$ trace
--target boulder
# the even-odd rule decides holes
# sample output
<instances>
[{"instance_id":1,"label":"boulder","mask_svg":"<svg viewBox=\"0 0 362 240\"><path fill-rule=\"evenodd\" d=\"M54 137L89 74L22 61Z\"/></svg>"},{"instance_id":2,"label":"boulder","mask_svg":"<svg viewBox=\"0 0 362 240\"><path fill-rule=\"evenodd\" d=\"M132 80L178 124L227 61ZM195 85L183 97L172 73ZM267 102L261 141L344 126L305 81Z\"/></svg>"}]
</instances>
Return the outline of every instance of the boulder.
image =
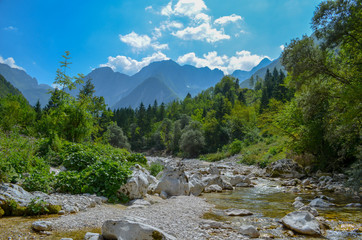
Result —
<instances>
[{"instance_id":1,"label":"boulder","mask_svg":"<svg viewBox=\"0 0 362 240\"><path fill-rule=\"evenodd\" d=\"M331 206L334 206L335 204L327 202L320 198L315 198L317 199L313 199L309 204L309 206L317 208L327 208Z\"/></svg>"},{"instance_id":2,"label":"boulder","mask_svg":"<svg viewBox=\"0 0 362 240\"><path fill-rule=\"evenodd\" d=\"M17 202L20 206L25 206L29 204L34 197L33 194L30 193L26 191L21 187L15 184L7 183L1 183L0 186L0 201L13 200Z\"/></svg>"},{"instance_id":3,"label":"boulder","mask_svg":"<svg viewBox=\"0 0 362 240\"><path fill-rule=\"evenodd\" d=\"M150 174L146 169L137 164L131 168L132 172L132 176L128 179L126 184L122 185L118 192L120 192L126 195L131 199L136 199L145 197L147 193L148 188L150 184L154 184L157 181L156 178L151 175Z\"/></svg>"},{"instance_id":4,"label":"boulder","mask_svg":"<svg viewBox=\"0 0 362 240\"><path fill-rule=\"evenodd\" d=\"M208 170L209 174L214 175L220 175L220 171L217 166L213 165L210 165L209 169Z\"/></svg>"},{"instance_id":5,"label":"boulder","mask_svg":"<svg viewBox=\"0 0 362 240\"><path fill-rule=\"evenodd\" d=\"M225 209L225 214L229 216L246 216L253 215L253 213L248 210L244 209L227 209L226 211Z\"/></svg>"},{"instance_id":6,"label":"boulder","mask_svg":"<svg viewBox=\"0 0 362 240\"><path fill-rule=\"evenodd\" d=\"M320 224L319 223L312 214L306 211L296 211L288 214L284 217L281 220L284 226L299 233L309 235L316 235L320 236L321 234Z\"/></svg>"},{"instance_id":7,"label":"boulder","mask_svg":"<svg viewBox=\"0 0 362 240\"><path fill-rule=\"evenodd\" d=\"M232 190L233 188L230 183L223 179L226 178L219 175L210 175L208 176L204 177L203 176L202 181L205 186L206 187L212 185L217 185L221 187L222 189L227 190Z\"/></svg>"},{"instance_id":8,"label":"boulder","mask_svg":"<svg viewBox=\"0 0 362 240\"><path fill-rule=\"evenodd\" d=\"M166 233L160 229L154 227L149 225L138 222L137 219L124 218L119 220L108 220L103 223L102 230L102 236L106 239L129 240L140 240L138 239L147 240L152 240L156 239L163 240L176 240L176 238Z\"/></svg>"},{"instance_id":9,"label":"boulder","mask_svg":"<svg viewBox=\"0 0 362 240\"><path fill-rule=\"evenodd\" d=\"M298 209L304 206L306 206L300 201L296 201L293 203L293 207Z\"/></svg>"},{"instance_id":10,"label":"boulder","mask_svg":"<svg viewBox=\"0 0 362 240\"><path fill-rule=\"evenodd\" d=\"M52 222L48 221L36 221L32 223L32 228L36 231L48 231L52 229Z\"/></svg>"},{"instance_id":11,"label":"boulder","mask_svg":"<svg viewBox=\"0 0 362 240\"><path fill-rule=\"evenodd\" d=\"M193 194L195 196L199 196L203 191L205 187L205 185L201 178L202 178L201 174L200 173L196 173L192 175L191 175L189 179L190 189L190 194Z\"/></svg>"},{"instance_id":12,"label":"boulder","mask_svg":"<svg viewBox=\"0 0 362 240\"><path fill-rule=\"evenodd\" d=\"M205 193L216 192L222 192L222 188L218 185L214 184L213 185L207 186L204 190Z\"/></svg>"},{"instance_id":13,"label":"boulder","mask_svg":"<svg viewBox=\"0 0 362 240\"><path fill-rule=\"evenodd\" d=\"M247 185L251 185L251 181L248 177L240 175L235 175L237 176L232 176L230 179L230 184L233 186L235 186L241 183L243 183Z\"/></svg>"},{"instance_id":14,"label":"boulder","mask_svg":"<svg viewBox=\"0 0 362 240\"><path fill-rule=\"evenodd\" d=\"M155 193L159 193L159 195L162 191L164 192L169 196L189 195L190 191L190 187L188 179L183 169L179 167L173 167L169 166L164 170L163 175L159 181L154 191Z\"/></svg>"},{"instance_id":15,"label":"boulder","mask_svg":"<svg viewBox=\"0 0 362 240\"><path fill-rule=\"evenodd\" d=\"M95 233L87 232L85 235L84 240L103 240L103 239L102 235L101 235L97 233Z\"/></svg>"},{"instance_id":16,"label":"boulder","mask_svg":"<svg viewBox=\"0 0 362 240\"><path fill-rule=\"evenodd\" d=\"M318 211L314 208L310 206L303 206L297 210L300 211L306 211L310 213L314 216L316 217L320 215L319 214Z\"/></svg>"},{"instance_id":17,"label":"boulder","mask_svg":"<svg viewBox=\"0 0 362 240\"><path fill-rule=\"evenodd\" d=\"M270 164L266 169L267 174L272 177L295 178L300 178L304 176L304 171L302 167L291 159L282 159L277 161Z\"/></svg>"},{"instance_id":18,"label":"boulder","mask_svg":"<svg viewBox=\"0 0 362 240\"><path fill-rule=\"evenodd\" d=\"M242 235L246 235L252 238L258 238L260 235L259 231L253 226L251 225L247 225L245 226L241 226L239 229L239 233L244 234Z\"/></svg>"}]
</instances>

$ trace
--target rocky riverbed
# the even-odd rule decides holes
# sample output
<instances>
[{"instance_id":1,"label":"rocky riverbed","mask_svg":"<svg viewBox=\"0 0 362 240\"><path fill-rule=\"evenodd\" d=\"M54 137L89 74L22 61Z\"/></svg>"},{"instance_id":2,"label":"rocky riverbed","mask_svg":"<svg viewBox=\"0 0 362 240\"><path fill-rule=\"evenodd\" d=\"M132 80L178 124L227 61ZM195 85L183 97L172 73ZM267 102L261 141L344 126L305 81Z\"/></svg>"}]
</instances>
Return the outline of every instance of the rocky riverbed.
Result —
<instances>
[{"instance_id":1,"label":"rocky riverbed","mask_svg":"<svg viewBox=\"0 0 362 240\"><path fill-rule=\"evenodd\" d=\"M80 195L76 196L56 194L48 195L41 193L25 193L15 185L12 189L18 190L19 195L17 201L25 204L33 195L62 206L63 212L59 215L40 218L8 217L0 219L0 239L57 239L68 237L75 239L83 239L86 231L101 233L101 226L108 220L131 221L142 225L153 227L159 231L177 239L247 239L252 238L271 239L275 238L284 239L324 238L333 239L359 239L362 235L361 208L359 195L347 195L348 190L343 186L346 176L339 174L332 175L320 173L308 176L302 168L290 160L282 160L273 164L266 169L238 164L236 156L213 164L194 159L176 159L148 157L149 162L157 162L166 166L164 172L154 179L146 170L138 166L134 168L133 175L120 191L136 199L128 205L106 204L104 198L88 195ZM48 230L37 231L31 227L36 220L47 220L51 226ZM12 197L3 185L0 191L0 199ZM103 231L111 231L103 226ZM91 239L101 239L97 236Z\"/></svg>"}]
</instances>

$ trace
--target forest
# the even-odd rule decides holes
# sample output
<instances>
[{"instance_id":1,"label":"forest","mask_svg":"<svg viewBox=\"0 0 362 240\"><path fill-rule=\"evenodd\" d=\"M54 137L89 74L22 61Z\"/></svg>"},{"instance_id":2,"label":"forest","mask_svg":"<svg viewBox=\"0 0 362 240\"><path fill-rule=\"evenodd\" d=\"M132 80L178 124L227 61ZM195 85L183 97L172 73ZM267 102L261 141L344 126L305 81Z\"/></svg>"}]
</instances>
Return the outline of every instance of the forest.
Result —
<instances>
[{"instance_id":1,"label":"forest","mask_svg":"<svg viewBox=\"0 0 362 240\"><path fill-rule=\"evenodd\" d=\"M84 79L84 75L70 76L66 73L70 66L70 53L65 51L53 84L59 87L50 92L51 96L48 104L31 106L24 97L1 77L2 89L0 96L0 182L20 183L26 190L47 192L90 193L106 196L115 201L126 198L115 194L120 185L124 183L131 172L130 167L137 163L146 166L145 155L170 155L186 158L200 158L207 161L217 161L237 154L241 163L254 164L264 167L276 160L289 157L312 171L345 172L355 180L351 182L359 190L362 177L362 148L361 144L362 128L362 44L362 4L360 0L352 1L326 1L321 3L316 10L311 23L314 34L293 40L285 47L281 57L284 70L269 69L264 78L249 79L252 89L240 88L239 79L226 75L214 86L194 96L188 95L183 99L166 104L155 101L153 105L146 106L141 103L137 109L127 108L112 110L107 107L103 97L96 96L91 79ZM51 168L62 166L68 169L55 176L50 172ZM78 84L86 81L76 98L70 94ZM161 166L150 166L156 176Z\"/></svg>"}]
</instances>

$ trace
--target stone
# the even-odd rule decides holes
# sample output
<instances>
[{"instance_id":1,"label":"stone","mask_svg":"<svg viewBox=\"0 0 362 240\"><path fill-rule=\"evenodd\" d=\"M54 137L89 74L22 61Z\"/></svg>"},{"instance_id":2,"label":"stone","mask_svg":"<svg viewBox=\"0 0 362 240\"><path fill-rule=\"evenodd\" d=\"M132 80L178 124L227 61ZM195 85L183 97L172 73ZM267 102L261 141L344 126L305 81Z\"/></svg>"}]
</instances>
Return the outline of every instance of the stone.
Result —
<instances>
[{"instance_id":1,"label":"stone","mask_svg":"<svg viewBox=\"0 0 362 240\"><path fill-rule=\"evenodd\" d=\"M312 214L306 211L296 211L288 214L284 217L281 220L284 226L299 233L307 235L316 235L320 236L321 234L320 224Z\"/></svg>"},{"instance_id":2,"label":"stone","mask_svg":"<svg viewBox=\"0 0 362 240\"><path fill-rule=\"evenodd\" d=\"M244 216L253 215L253 213L248 210L244 209L227 209L226 211L225 209L225 214L229 216Z\"/></svg>"},{"instance_id":3,"label":"stone","mask_svg":"<svg viewBox=\"0 0 362 240\"><path fill-rule=\"evenodd\" d=\"M203 181L202 180L202 175L200 173L196 173L192 175L191 175L189 179L190 189L190 194L191 194L195 196L199 196L203 191L205 187L205 185Z\"/></svg>"},{"instance_id":4,"label":"stone","mask_svg":"<svg viewBox=\"0 0 362 240\"><path fill-rule=\"evenodd\" d=\"M317 208L327 208L335 205L335 204L327 202L320 198L315 198L317 199L313 199L309 204L309 206Z\"/></svg>"},{"instance_id":5,"label":"stone","mask_svg":"<svg viewBox=\"0 0 362 240\"><path fill-rule=\"evenodd\" d=\"M316 217L320 215L319 214L318 211L314 208L310 206L306 205L303 206L297 210L300 211L307 211L312 214L312 215Z\"/></svg>"},{"instance_id":6,"label":"stone","mask_svg":"<svg viewBox=\"0 0 362 240\"><path fill-rule=\"evenodd\" d=\"M15 184L7 183L1 183L0 186L0 201L13 200L17 202L20 206L27 206L35 196L32 194L28 192L21 187Z\"/></svg>"},{"instance_id":7,"label":"stone","mask_svg":"<svg viewBox=\"0 0 362 240\"><path fill-rule=\"evenodd\" d=\"M346 207L357 207L355 208L360 207L362 206L360 203L349 203L351 204L347 204Z\"/></svg>"},{"instance_id":8,"label":"stone","mask_svg":"<svg viewBox=\"0 0 362 240\"><path fill-rule=\"evenodd\" d=\"M293 207L298 209L304 206L304 204L303 203L299 201L295 201L293 204Z\"/></svg>"},{"instance_id":9,"label":"stone","mask_svg":"<svg viewBox=\"0 0 362 240\"><path fill-rule=\"evenodd\" d=\"M232 176L230 179L230 184L233 186L237 186L238 184L243 183L247 185L251 185L251 181L248 177L240 175L236 175L238 176Z\"/></svg>"},{"instance_id":10,"label":"stone","mask_svg":"<svg viewBox=\"0 0 362 240\"><path fill-rule=\"evenodd\" d=\"M302 201L303 200L302 197L297 197L296 196L295 201Z\"/></svg>"},{"instance_id":11,"label":"stone","mask_svg":"<svg viewBox=\"0 0 362 240\"><path fill-rule=\"evenodd\" d=\"M154 191L159 194L163 191L169 196L189 195L190 191L190 187L188 179L184 171L181 167L175 167L169 166L164 169L163 175L159 181Z\"/></svg>"},{"instance_id":12,"label":"stone","mask_svg":"<svg viewBox=\"0 0 362 240\"><path fill-rule=\"evenodd\" d=\"M168 194L164 191L161 191L160 196L162 199L167 199L168 198Z\"/></svg>"},{"instance_id":13,"label":"stone","mask_svg":"<svg viewBox=\"0 0 362 240\"><path fill-rule=\"evenodd\" d=\"M244 234L242 235L246 235L252 238L258 238L260 235L259 231L253 226L251 225L247 225L245 226L241 226L239 229L239 233Z\"/></svg>"},{"instance_id":14,"label":"stone","mask_svg":"<svg viewBox=\"0 0 362 240\"><path fill-rule=\"evenodd\" d=\"M201 228L206 229L227 229L231 228L231 227L224 224L224 223L212 220L204 220L200 223L201 227Z\"/></svg>"},{"instance_id":15,"label":"stone","mask_svg":"<svg viewBox=\"0 0 362 240\"><path fill-rule=\"evenodd\" d=\"M103 223L102 228L102 236L106 239L130 240L140 240L138 239L147 240L152 240L156 239L163 240L176 240L176 238L166 233L160 229L154 227L140 222L136 219L127 218L123 218L119 220L108 220Z\"/></svg>"},{"instance_id":16,"label":"stone","mask_svg":"<svg viewBox=\"0 0 362 240\"><path fill-rule=\"evenodd\" d=\"M59 240L74 240L71 238L62 238Z\"/></svg>"},{"instance_id":17,"label":"stone","mask_svg":"<svg viewBox=\"0 0 362 240\"><path fill-rule=\"evenodd\" d=\"M32 223L32 228L36 231L48 231L52 229L52 222L48 221L36 221Z\"/></svg>"},{"instance_id":18,"label":"stone","mask_svg":"<svg viewBox=\"0 0 362 240\"><path fill-rule=\"evenodd\" d=\"M268 165L266 169L267 174L271 177L296 178L300 178L304 176L304 171L302 167L291 159L282 159Z\"/></svg>"},{"instance_id":19,"label":"stone","mask_svg":"<svg viewBox=\"0 0 362 240\"><path fill-rule=\"evenodd\" d=\"M103 240L103 238L101 234L88 232L85 234L84 240Z\"/></svg>"},{"instance_id":20,"label":"stone","mask_svg":"<svg viewBox=\"0 0 362 240\"><path fill-rule=\"evenodd\" d=\"M218 166L212 165L210 165L209 170L208 169L209 174L214 175L220 175L220 170L216 167Z\"/></svg>"},{"instance_id":21,"label":"stone","mask_svg":"<svg viewBox=\"0 0 362 240\"><path fill-rule=\"evenodd\" d=\"M131 176L124 185L123 184L119 190L119 192L120 192L126 195L131 199L137 199L145 197L147 193L149 185L156 183L157 181L155 177L151 176L149 172L144 168L137 164L131 168L132 172Z\"/></svg>"},{"instance_id":22,"label":"stone","mask_svg":"<svg viewBox=\"0 0 362 240\"><path fill-rule=\"evenodd\" d=\"M79 212L79 208L75 206L68 205L64 205L63 208L63 210L67 213L75 213Z\"/></svg>"},{"instance_id":23,"label":"stone","mask_svg":"<svg viewBox=\"0 0 362 240\"><path fill-rule=\"evenodd\" d=\"M129 202L130 205L134 205L147 206L149 206L152 204L146 200L142 199L136 199Z\"/></svg>"},{"instance_id":24,"label":"stone","mask_svg":"<svg viewBox=\"0 0 362 240\"><path fill-rule=\"evenodd\" d=\"M205 193L216 192L222 192L222 188L218 185L214 184L213 185L207 186L204 190Z\"/></svg>"}]
</instances>

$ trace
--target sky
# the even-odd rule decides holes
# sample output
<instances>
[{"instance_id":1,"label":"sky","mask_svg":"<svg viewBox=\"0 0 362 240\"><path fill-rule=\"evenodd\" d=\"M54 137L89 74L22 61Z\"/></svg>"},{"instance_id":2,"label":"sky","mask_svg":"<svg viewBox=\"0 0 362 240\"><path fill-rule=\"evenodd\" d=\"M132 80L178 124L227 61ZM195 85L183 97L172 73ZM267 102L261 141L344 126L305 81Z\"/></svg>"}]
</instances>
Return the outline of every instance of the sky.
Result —
<instances>
[{"instance_id":1,"label":"sky","mask_svg":"<svg viewBox=\"0 0 362 240\"><path fill-rule=\"evenodd\" d=\"M72 64L68 73L73 76L79 73L87 74L97 67L107 66L122 73L133 75L151 62L171 59L182 65L188 64L198 67L218 68L226 74L230 74L235 70L249 70L266 57L275 59L279 57L284 47L292 39L311 34L310 24L313 12L321 0L151 0L86 0L0 0L0 62L24 70L31 76L37 78L39 83L51 84L54 80L56 71L65 51L70 51Z\"/></svg>"}]
</instances>

